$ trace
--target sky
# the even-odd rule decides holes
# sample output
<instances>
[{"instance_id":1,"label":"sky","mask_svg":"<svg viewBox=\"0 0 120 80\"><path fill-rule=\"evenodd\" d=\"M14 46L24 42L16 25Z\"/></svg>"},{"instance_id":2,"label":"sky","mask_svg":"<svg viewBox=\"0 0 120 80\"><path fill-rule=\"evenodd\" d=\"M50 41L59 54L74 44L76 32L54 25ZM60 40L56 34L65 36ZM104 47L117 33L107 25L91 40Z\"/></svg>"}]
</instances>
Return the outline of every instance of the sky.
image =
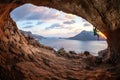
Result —
<instances>
[{"instance_id":1,"label":"sky","mask_svg":"<svg viewBox=\"0 0 120 80\"><path fill-rule=\"evenodd\" d=\"M23 5L13 10L10 14L12 18L16 23L19 29L26 31L30 31L34 34L38 34L46 37L70 37L74 36L78 34L82 31L84 30L88 31L92 31L93 30L93 26L88 22L84 19L82 19L82 18L72 14L63 12L55 9L42 6L37 6L30 4L26 4L24 5Z\"/></svg>"}]
</instances>

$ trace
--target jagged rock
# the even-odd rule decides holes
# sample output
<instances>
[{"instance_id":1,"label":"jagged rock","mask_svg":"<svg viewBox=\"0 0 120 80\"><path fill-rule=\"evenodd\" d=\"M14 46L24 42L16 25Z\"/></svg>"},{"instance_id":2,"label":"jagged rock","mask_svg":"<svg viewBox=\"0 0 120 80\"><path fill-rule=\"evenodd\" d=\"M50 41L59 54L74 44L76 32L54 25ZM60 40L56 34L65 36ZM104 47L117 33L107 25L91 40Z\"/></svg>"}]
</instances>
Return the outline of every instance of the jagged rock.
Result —
<instances>
[{"instance_id":1,"label":"jagged rock","mask_svg":"<svg viewBox=\"0 0 120 80\"><path fill-rule=\"evenodd\" d=\"M116 54L120 53L120 45L118 45L119 39L120 39L120 35L116 35L120 33L119 25L120 27L119 11L120 7L118 3L120 2L119 0L105 0L107 1L94 0L90 1L86 0L85 1L81 0L70 0L72 1L66 0L39 0L41 1L35 0L36 1L28 0L27 1L21 0L6 0L4 1L0 1L1 4L2 2L2 5L0 7L4 10L1 10L1 23L5 24L4 23L4 21L8 18L9 14L10 11L19 6L25 3L32 3L36 5L39 5L51 7L61 10L65 11L66 12L72 13L82 17L89 21L91 23L101 31L107 36L107 39L108 45L110 49L110 54L113 54L119 56ZM113 60L113 62L117 63L117 61L120 61L120 60L114 59L117 57L114 57ZM4 36L2 34L2 30L1 32L1 36L6 40ZM11 5L7 5L7 3L9 4ZM112 7L111 5L112 3ZM2 24L1 26L3 26ZM7 35L6 36L7 38Z\"/></svg>"},{"instance_id":2,"label":"jagged rock","mask_svg":"<svg viewBox=\"0 0 120 80\"><path fill-rule=\"evenodd\" d=\"M102 50L98 52L98 56L101 58L102 58L103 61L107 60L108 56L107 52L108 54L108 49L104 49L106 50Z\"/></svg>"},{"instance_id":3,"label":"jagged rock","mask_svg":"<svg viewBox=\"0 0 120 80\"><path fill-rule=\"evenodd\" d=\"M90 52L86 51L83 53L87 56L90 55Z\"/></svg>"},{"instance_id":4,"label":"jagged rock","mask_svg":"<svg viewBox=\"0 0 120 80\"><path fill-rule=\"evenodd\" d=\"M102 58L101 58L97 56L96 55L95 63L97 64L101 64L102 62Z\"/></svg>"},{"instance_id":5,"label":"jagged rock","mask_svg":"<svg viewBox=\"0 0 120 80\"><path fill-rule=\"evenodd\" d=\"M25 31L21 30L19 31L26 37L34 38L35 39L39 41L40 39L44 39L46 38L42 36L37 34L31 34L33 33L29 31Z\"/></svg>"},{"instance_id":6,"label":"jagged rock","mask_svg":"<svg viewBox=\"0 0 120 80\"><path fill-rule=\"evenodd\" d=\"M40 5L45 6L52 7L66 12L75 14L84 18L90 22L91 23L101 31L107 36L107 40L110 53L111 62L119 64L119 60L120 54L119 56L120 50L120 34L119 36L120 30L120 14L119 16L120 10L120 4L119 6L120 1L118 0L0 0L0 50L0 79L3 80L43 80L51 80L56 79L60 80L67 79L72 79L87 80L85 79L92 80L103 80L101 79L110 80L115 80L116 76L111 73L107 72L103 69L105 67L99 67L98 69L97 67L95 71L87 71L83 69L81 64L88 64L82 59L76 59L78 60L70 59L66 59L62 57L57 57L52 49L47 49L47 47L38 46L34 46L32 45L37 43L33 41L32 44L21 34L16 26L15 22L11 19L9 15L11 10L12 10L21 5L27 3L32 3L36 5ZM43 62L42 56L43 57L48 61ZM79 70L75 71L71 69L76 68ZM91 60L91 57L90 59L87 60Z\"/></svg>"}]
</instances>

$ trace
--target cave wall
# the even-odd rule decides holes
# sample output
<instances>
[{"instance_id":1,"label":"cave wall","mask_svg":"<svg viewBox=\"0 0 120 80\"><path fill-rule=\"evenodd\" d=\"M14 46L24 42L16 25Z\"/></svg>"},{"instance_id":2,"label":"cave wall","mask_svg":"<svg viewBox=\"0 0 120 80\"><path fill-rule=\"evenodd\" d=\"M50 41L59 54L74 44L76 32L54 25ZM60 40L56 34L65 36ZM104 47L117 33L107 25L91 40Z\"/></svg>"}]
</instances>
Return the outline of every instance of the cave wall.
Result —
<instances>
[{"instance_id":1,"label":"cave wall","mask_svg":"<svg viewBox=\"0 0 120 80\"><path fill-rule=\"evenodd\" d=\"M12 10L17 7L26 3L30 3L40 6L46 6L58 9L58 10L62 10L62 11L74 14L82 17L87 20L100 30L102 31L106 31L106 29L109 30L114 30L118 28L119 28L120 22L119 24L120 19L119 15L120 11L120 4L119 6L120 1L118 0L90 0L91 1L87 0L3 0L5 1L0 1L1 4L5 4L5 8L6 7L7 7L6 5L10 5L12 4L11 10Z\"/></svg>"},{"instance_id":2,"label":"cave wall","mask_svg":"<svg viewBox=\"0 0 120 80\"><path fill-rule=\"evenodd\" d=\"M16 8L26 3L31 3L40 6L46 6L58 9L68 13L71 13L82 17L88 21L96 27L101 31L107 36L107 40L110 54L112 56L109 56L110 61L108 62L116 63L120 62L120 58L119 60L120 54L120 37L119 32L120 34L120 27L119 29L120 23L120 15L119 17L120 11L120 1L118 0L0 0L0 79L3 80L17 80L15 79L21 80L25 79L25 76L27 80L36 80L38 79L38 75L34 74L35 73L37 72L40 76L39 77L44 76L45 78L47 74L48 76L52 75L53 77L53 73L49 73L49 70L51 70L54 68L51 68L47 70L42 71L41 68L38 71L38 67L42 67L45 66L41 63L45 62L43 60L47 61L52 60L56 67L55 69L61 70L64 67L56 61L60 61L59 60L57 57L56 60L55 62L53 57L49 56L48 57L46 52L46 54L40 53L38 53L37 49L30 44L29 43L26 39L19 31L17 27L15 22L11 19L10 14L11 11ZM33 77L36 76L35 78L29 79L29 78ZM46 68L48 65L43 68L47 69ZM61 63L65 61L63 59L63 61ZM29 54L32 54L32 57L31 55ZM33 57L34 54L35 57ZM58 64L60 65L58 66L57 66ZM32 71L32 72L29 71L33 70ZM67 69L66 67L65 70ZM108 79L109 80L112 78ZM35 54L36 52L36 56Z\"/></svg>"},{"instance_id":3,"label":"cave wall","mask_svg":"<svg viewBox=\"0 0 120 80\"><path fill-rule=\"evenodd\" d=\"M17 7L26 3L31 3L40 6L46 6L58 9L59 10L61 10L65 12L74 14L80 16L88 21L96 27L106 35L107 37L108 46L109 46L111 54L119 56L118 55L120 52L119 47L120 49L120 42L119 40L120 36L118 35L120 31L119 29L120 25L120 15L119 17L120 11L120 1L118 0L1 0L0 3L0 24L0 30L1 34L0 35L1 39L1 43L3 41L9 41L9 43L8 42L4 42L8 44L10 43L13 42L6 39L8 37L13 37L13 34L9 32L10 33L7 33L3 30L9 28L10 32L15 31L16 33L15 33L18 37L21 36L21 35L18 30L15 24L11 19L9 15L10 12ZM13 22L15 26L13 27L10 26ZM23 43L27 42L24 39ZM19 34L16 34L17 32Z\"/></svg>"}]
</instances>

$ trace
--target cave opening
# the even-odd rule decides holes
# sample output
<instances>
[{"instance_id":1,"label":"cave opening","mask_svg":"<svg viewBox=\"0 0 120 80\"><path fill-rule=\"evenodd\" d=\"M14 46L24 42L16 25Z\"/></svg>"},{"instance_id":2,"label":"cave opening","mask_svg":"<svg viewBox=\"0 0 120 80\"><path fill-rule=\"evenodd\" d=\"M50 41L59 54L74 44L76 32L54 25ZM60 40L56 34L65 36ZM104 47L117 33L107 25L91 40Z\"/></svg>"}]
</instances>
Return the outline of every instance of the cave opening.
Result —
<instances>
[{"instance_id":1,"label":"cave opening","mask_svg":"<svg viewBox=\"0 0 120 80\"><path fill-rule=\"evenodd\" d=\"M43 44L47 46L50 46L56 50L60 49L61 48L65 48L66 51L76 51L77 53L81 53L85 51L89 51L94 54L92 55L97 55L98 51L103 50L107 48L106 36L101 32L99 31L100 38L98 41L98 37L93 35L93 25L91 24L86 20L82 18L75 15L66 13L61 11L59 11L55 9L42 6L36 6L32 4L25 4L15 9L10 13L11 17L16 23L19 30L27 31L28 33L41 36L41 38L43 37L44 39L36 38L38 40ZM46 39L47 38L57 38L62 40L62 44L59 40L50 39ZM61 39L68 39L68 43L64 44L65 42ZM54 41L54 42L50 42L50 41ZM88 46L87 48L85 47ZM80 34L81 33L83 34Z\"/></svg>"}]
</instances>

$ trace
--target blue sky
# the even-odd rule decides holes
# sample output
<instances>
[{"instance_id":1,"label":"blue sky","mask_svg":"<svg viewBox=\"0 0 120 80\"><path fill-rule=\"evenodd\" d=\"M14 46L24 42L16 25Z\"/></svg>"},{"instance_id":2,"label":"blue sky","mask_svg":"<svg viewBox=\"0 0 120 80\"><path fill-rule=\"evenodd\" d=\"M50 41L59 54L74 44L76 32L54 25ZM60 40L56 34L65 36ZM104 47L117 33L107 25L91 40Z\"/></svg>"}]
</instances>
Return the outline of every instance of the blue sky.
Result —
<instances>
[{"instance_id":1,"label":"blue sky","mask_svg":"<svg viewBox=\"0 0 120 80\"><path fill-rule=\"evenodd\" d=\"M93 30L92 25L85 20L80 17L79 17L75 15L70 14L62 12L63 11L58 11L58 10L46 7L41 6L37 6L30 4L26 4L17 8L11 12L11 16L15 22L16 22L19 29L26 31L30 31L35 34L37 34L48 37L70 37L75 35L79 33L83 30L91 31Z\"/></svg>"}]
</instances>

